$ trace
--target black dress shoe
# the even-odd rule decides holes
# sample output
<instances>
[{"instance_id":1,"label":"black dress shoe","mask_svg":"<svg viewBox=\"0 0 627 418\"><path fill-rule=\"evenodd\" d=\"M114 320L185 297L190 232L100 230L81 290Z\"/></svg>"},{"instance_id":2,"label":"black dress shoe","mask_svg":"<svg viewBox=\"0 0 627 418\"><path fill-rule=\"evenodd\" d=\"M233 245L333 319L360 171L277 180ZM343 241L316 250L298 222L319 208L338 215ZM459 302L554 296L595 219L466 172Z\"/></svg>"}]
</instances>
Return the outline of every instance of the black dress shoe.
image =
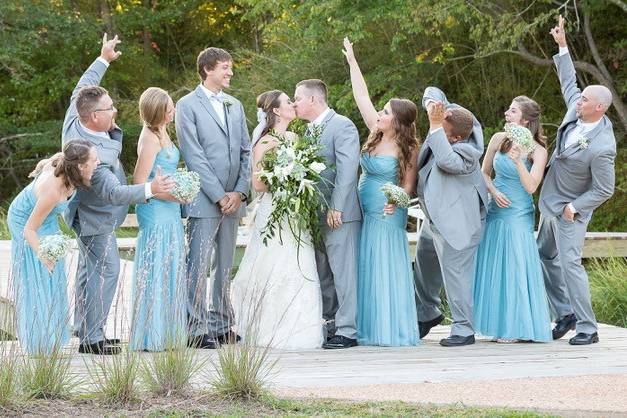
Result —
<instances>
[{"instance_id":1,"label":"black dress shoe","mask_svg":"<svg viewBox=\"0 0 627 418\"><path fill-rule=\"evenodd\" d=\"M560 339L569 331L575 329L577 320L574 314L569 314L564 317L556 322L556 325L552 331L552 336L554 340Z\"/></svg>"},{"instance_id":2,"label":"black dress shoe","mask_svg":"<svg viewBox=\"0 0 627 418\"><path fill-rule=\"evenodd\" d=\"M357 346L357 340L340 335L335 335L326 341L322 346L323 348L328 349L341 349L353 347Z\"/></svg>"},{"instance_id":3,"label":"black dress shoe","mask_svg":"<svg viewBox=\"0 0 627 418\"><path fill-rule=\"evenodd\" d=\"M573 337L569 340L569 344L572 345L587 345L600 342L599 341L598 332L596 332L591 334L582 333L578 333Z\"/></svg>"},{"instance_id":4,"label":"black dress shoe","mask_svg":"<svg viewBox=\"0 0 627 418\"><path fill-rule=\"evenodd\" d=\"M196 336L188 338L188 347L202 349L216 349L220 347L220 343L216 340L205 334L205 335Z\"/></svg>"},{"instance_id":5,"label":"black dress shoe","mask_svg":"<svg viewBox=\"0 0 627 418\"><path fill-rule=\"evenodd\" d=\"M121 351L121 347L116 345L109 345L104 340L96 343L90 344L87 343L81 344L79 346L78 352L84 354L107 355L118 355Z\"/></svg>"},{"instance_id":6,"label":"black dress shoe","mask_svg":"<svg viewBox=\"0 0 627 418\"><path fill-rule=\"evenodd\" d=\"M440 340L440 345L446 347L450 347L470 345L475 343L474 335L466 336L452 335L447 338Z\"/></svg>"},{"instance_id":7,"label":"black dress shoe","mask_svg":"<svg viewBox=\"0 0 627 418\"><path fill-rule=\"evenodd\" d=\"M220 335L217 337L217 341L221 344L234 344L241 341L241 337L234 332L232 331L228 331L227 333Z\"/></svg>"},{"instance_id":8,"label":"black dress shoe","mask_svg":"<svg viewBox=\"0 0 627 418\"><path fill-rule=\"evenodd\" d=\"M420 339L424 338L430 331L432 328L440 324L445 318L444 314L440 314L439 316L429 321L424 322L420 321L418 323L419 325Z\"/></svg>"}]
</instances>

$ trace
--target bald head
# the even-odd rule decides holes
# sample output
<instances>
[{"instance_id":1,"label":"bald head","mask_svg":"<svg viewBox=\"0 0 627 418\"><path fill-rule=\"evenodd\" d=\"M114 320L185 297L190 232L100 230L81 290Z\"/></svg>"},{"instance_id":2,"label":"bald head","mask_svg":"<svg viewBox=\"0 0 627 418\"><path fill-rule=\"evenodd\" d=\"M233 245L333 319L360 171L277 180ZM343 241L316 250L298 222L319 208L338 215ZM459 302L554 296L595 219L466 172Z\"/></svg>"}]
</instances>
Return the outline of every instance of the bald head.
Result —
<instances>
[{"instance_id":1,"label":"bald head","mask_svg":"<svg viewBox=\"0 0 627 418\"><path fill-rule=\"evenodd\" d=\"M612 94L610 90L606 87L602 85L591 85L584 89L588 94L590 99L594 100L599 104L603 106L603 110L605 111L611 106L612 102Z\"/></svg>"},{"instance_id":2,"label":"bald head","mask_svg":"<svg viewBox=\"0 0 627 418\"><path fill-rule=\"evenodd\" d=\"M607 87L600 85L590 85L583 90L576 107L577 117L584 122L595 122L602 118L612 103L612 95L610 91Z\"/></svg>"}]
</instances>

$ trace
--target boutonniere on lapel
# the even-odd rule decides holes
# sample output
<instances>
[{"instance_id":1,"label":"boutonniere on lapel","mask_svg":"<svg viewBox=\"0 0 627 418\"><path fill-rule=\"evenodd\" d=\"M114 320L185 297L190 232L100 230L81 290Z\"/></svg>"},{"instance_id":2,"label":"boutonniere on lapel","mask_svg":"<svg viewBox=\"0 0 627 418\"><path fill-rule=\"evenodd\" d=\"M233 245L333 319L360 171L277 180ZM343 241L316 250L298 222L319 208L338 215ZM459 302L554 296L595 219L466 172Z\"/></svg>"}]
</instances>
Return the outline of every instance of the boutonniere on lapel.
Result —
<instances>
[{"instance_id":1,"label":"boutonniere on lapel","mask_svg":"<svg viewBox=\"0 0 627 418\"><path fill-rule=\"evenodd\" d=\"M233 106L233 101L232 103L229 99L225 99L224 102L225 108L228 110L229 109L232 104Z\"/></svg>"},{"instance_id":2,"label":"boutonniere on lapel","mask_svg":"<svg viewBox=\"0 0 627 418\"><path fill-rule=\"evenodd\" d=\"M589 141L587 137L583 136L579 138L578 142L579 148L583 150L587 149L589 145Z\"/></svg>"}]
</instances>

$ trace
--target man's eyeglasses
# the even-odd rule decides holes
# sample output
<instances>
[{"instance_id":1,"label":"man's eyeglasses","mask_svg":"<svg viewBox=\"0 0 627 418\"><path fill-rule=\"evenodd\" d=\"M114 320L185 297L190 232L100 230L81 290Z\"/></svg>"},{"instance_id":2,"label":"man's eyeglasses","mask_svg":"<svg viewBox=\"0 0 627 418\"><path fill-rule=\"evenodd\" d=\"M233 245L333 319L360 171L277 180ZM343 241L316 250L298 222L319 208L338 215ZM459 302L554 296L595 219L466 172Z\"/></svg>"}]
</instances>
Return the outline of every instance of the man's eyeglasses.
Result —
<instances>
[{"instance_id":1,"label":"man's eyeglasses","mask_svg":"<svg viewBox=\"0 0 627 418\"><path fill-rule=\"evenodd\" d=\"M117 110L113 104L110 108L104 109L95 109L94 112L107 111L115 111Z\"/></svg>"}]
</instances>

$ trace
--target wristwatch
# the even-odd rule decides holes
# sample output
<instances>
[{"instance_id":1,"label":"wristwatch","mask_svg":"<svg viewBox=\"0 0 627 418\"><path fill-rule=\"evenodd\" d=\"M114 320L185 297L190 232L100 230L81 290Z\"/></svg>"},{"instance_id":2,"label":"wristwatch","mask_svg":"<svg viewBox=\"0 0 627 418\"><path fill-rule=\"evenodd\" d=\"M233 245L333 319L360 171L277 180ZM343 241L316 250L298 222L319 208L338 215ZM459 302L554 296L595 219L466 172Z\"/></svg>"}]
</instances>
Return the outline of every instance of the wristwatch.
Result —
<instances>
[{"instance_id":1,"label":"wristwatch","mask_svg":"<svg viewBox=\"0 0 627 418\"><path fill-rule=\"evenodd\" d=\"M247 200L247 196L243 193L240 192L241 201L244 202L248 201Z\"/></svg>"}]
</instances>

